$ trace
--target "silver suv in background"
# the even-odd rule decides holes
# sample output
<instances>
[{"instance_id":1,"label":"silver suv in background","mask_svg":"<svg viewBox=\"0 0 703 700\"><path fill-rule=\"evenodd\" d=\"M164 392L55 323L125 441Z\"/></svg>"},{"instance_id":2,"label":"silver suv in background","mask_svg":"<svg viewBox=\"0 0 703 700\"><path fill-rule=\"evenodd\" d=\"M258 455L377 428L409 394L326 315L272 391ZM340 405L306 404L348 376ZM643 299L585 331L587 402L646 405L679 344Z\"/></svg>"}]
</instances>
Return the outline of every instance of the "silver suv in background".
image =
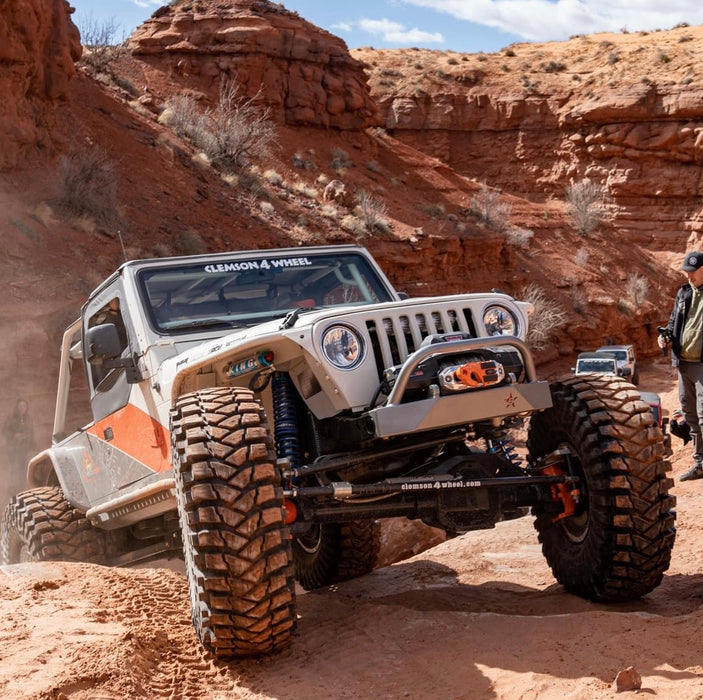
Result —
<instances>
[{"instance_id":1,"label":"silver suv in background","mask_svg":"<svg viewBox=\"0 0 703 700\"><path fill-rule=\"evenodd\" d=\"M636 385L639 383L639 374L633 344L621 344L619 345L607 345L597 348L595 352L615 355L620 370L619 374Z\"/></svg>"},{"instance_id":2,"label":"silver suv in background","mask_svg":"<svg viewBox=\"0 0 703 700\"><path fill-rule=\"evenodd\" d=\"M593 351L589 352L583 352L578 355L575 366L571 372L576 375L591 374L600 374L614 376L623 376L622 371L620 367L616 356L612 353L598 352Z\"/></svg>"}]
</instances>

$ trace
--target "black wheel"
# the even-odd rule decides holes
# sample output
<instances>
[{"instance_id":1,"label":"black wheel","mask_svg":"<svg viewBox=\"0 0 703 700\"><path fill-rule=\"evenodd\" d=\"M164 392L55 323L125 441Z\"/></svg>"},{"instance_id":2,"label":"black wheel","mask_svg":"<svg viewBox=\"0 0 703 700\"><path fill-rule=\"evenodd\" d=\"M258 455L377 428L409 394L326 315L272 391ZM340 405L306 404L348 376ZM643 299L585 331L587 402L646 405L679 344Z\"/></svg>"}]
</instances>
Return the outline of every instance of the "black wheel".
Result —
<instances>
[{"instance_id":1,"label":"black wheel","mask_svg":"<svg viewBox=\"0 0 703 700\"><path fill-rule=\"evenodd\" d=\"M262 408L251 391L235 388L216 388L191 393L179 398L171 416L172 450L178 505L194 627L203 644L218 657L251 656L274 652L289 645L295 624L295 594L290 541L283 519L283 497L272 437Z\"/></svg>"},{"instance_id":2,"label":"black wheel","mask_svg":"<svg viewBox=\"0 0 703 700\"><path fill-rule=\"evenodd\" d=\"M5 509L0 530L0 560L3 565L35 561L68 561L102 563L105 549L104 533L93 527L83 514L76 510L68 503L59 487L42 487L19 493L13 497Z\"/></svg>"},{"instance_id":3,"label":"black wheel","mask_svg":"<svg viewBox=\"0 0 703 700\"><path fill-rule=\"evenodd\" d=\"M639 369L637 363L634 363L632 375L631 380L634 385L638 385L639 383Z\"/></svg>"},{"instance_id":4,"label":"black wheel","mask_svg":"<svg viewBox=\"0 0 703 700\"><path fill-rule=\"evenodd\" d=\"M669 566L675 535L673 507L676 499L668 493L674 482L666 475L671 466L664 458L663 437L648 406L630 384L618 377L572 377L552 385L553 407L532 417L528 440L530 463L559 448L567 448L571 454L572 468L581 479L580 496L573 515L556 520L554 508L534 507L535 522L543 552L557 580L570 592L592 600L606 602L625 601L645 595L658 585Z\"/></svg>"},{"instance_id":5,"label":"black wheel","mask_svg":"<svg viewBox=\"0 0 703 700\"><path fill-rule=\"evenodd\" d=\"M373 570L380 547L380 530L376 521L354 521L341 524L314 524L309 531L293 539L293 553L295 569L295 576L301 586L307 590L312 590L361 576Z\"/></svg>"}]
</instances>

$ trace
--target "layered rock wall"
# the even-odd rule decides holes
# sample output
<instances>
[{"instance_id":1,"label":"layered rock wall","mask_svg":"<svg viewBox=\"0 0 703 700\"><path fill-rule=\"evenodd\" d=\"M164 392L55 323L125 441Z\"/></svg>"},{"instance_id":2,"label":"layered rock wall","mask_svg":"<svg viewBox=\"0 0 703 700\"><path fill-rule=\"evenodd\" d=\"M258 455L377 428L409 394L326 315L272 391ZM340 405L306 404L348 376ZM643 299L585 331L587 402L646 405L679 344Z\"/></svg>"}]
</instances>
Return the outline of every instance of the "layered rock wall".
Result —
<instances>
[{"instance_id":1,"label":"layered rock wall","mask_svg":"<svg viewBox=\"0 0 703 700\"><path fill-rule=\"evenodd\" d=\"M646 77L614 80L593 72L573 73L571 86L563 75L541 74L539 87L522 85L497 73L473 71L470 82L459 80L457 75L423 89L409 87L409 80L397 89L390 89L377 79L372 85L379 107L377 124L409 145L441 159L460 173L537 202L550 197L563 199L569 182L586 177L603 184L608 194L613 226L632 241L667 250L700 241L703 230L703 212L700 201L703 154L703 87L683 71L692 67L690 59L677 76L672 66L666 80ZM550 44L540 46L543 56L550 57L550 51L567 51L566 45ZM389 72L390 59L379 53L378 75ZM598 89L583 89L583 74L594 84L603 83ZM364 57L368 64L376 54L367 51Z\"/></svg>"},{"instance_id":2,"label":"layered rock wall","mask_svg":"<svg viewBox=\"0 0 703 700\"><path fill-rule=\"evenodd\" d=\"M4 0L0 17L0 96L0 133L4 136L0 141L0 170L14 167L26 156L36 149L47 149L50 145L50 133L56 118L55 109L58 103L68 98L68 80L75 73L74 61L81 57L81 47L78 31L69 18L73 10L65 0Z\"/></svg>"},{"instance_id":3,"label":"layered rock wall","mask_svg":"<svg viewBox=\"0 0 703 700\"><path fill-rule=\"evenodd\" d=\"M249 96L259 95L279 123L348 129L361 129L372 123L375 111L361 63L352 58L342 40L318 28L280 6L261 0L237 0L229 3L203 2L182 2L160 9L130 37L129 46L133 55L188 89L199 89L215 99L223 77L236 80Z\"/></svg>"}]
</instances>

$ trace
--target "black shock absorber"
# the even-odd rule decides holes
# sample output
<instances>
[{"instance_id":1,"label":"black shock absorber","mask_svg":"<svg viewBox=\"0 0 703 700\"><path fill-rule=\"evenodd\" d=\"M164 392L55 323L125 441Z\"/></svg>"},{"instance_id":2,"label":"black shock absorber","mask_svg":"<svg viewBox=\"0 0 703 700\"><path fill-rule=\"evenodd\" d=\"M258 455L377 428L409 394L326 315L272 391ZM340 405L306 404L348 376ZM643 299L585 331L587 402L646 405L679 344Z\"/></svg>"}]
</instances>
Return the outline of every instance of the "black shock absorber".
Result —
<instances>
[{"instance_id":1,"label":"black shock absorber","mask_svg":"<svg viewBox=\"0 0 703 700\"><path fill-rule=\"evenodd\" d=\"M300 434L297 414L298 396L292 381L287 373L276 372L273 377L271 386L273 402L274 426L274 437L276 449L279 458L288 458L291 468L298 468L301 464Z\"/></svg>"}]
</instances>

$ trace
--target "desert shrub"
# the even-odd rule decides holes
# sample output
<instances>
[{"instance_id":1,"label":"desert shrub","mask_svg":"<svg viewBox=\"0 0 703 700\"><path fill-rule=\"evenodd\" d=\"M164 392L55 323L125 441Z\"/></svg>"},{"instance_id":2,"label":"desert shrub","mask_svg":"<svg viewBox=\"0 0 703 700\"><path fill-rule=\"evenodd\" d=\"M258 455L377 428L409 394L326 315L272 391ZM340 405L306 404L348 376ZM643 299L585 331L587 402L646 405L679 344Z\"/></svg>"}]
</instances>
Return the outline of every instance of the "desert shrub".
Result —
<instances>
[{"instance_id":1,"label":"desert shrub","mask_svg":"<svg viewBox=\"0 0 703 700\"><path fill-rule=\"evenodd\" d=\"M488 227L502 233L507 227L511 211L511 207L508 203L500 201L500 195L498 191L491 189L484 183L481 188L478 194L474 195L471 200L469 210L476 219Z\"/></svg>"},{"instance_id":2,"label":"desert shrub","mask_svg":"<svg viewBox=\"0 0 703 700\"><path fill-rule=\"evenodd\" d=\"M202 254L207 252L207 246L204 240L200 234L194 231L188 229L180 232L174 236L173 243L174 248L179 255L193 255Z\"/></svg>"},{"instance_id":3,"label":"desert shrub","mask_svg":"<svg viewBox=\"0 0 703 700\"><path fill-rule=\"evenodd\" d=\"M527 342L536 351L544 349L552 338L556 337L558 330L565 325L568 319L566 311L555 301L547 297L545 290L533 283L521 289L520 299L532 303L534 310L530 318L527 338Z\"/></svg>"},{"instance_id":4,"label":"desert shrub","mask_svg":"<svg viewBox=\"0 0 703 700\"><path fill-rule=\"evenodd\" d=\"M567 209L579 234L586 236L593 232L605 217L604 191L602 186L587 179L576 182L572 182L566 189Z\"/></svg>"},{"instance_id":5,"label":"desert shrub","mask_svg":"<svg viewBox=\"0 0 703 700\"><path fill-rule=\"evenodd\" d=\"M420 206L421 211L427 215L432 218L442 218L445 214L445 208L443 204L439 203L434 203Z\"/></svg>"},{"instance_id":6,"label":"desert shrub","mask_svg":"<svg viewBox=\"0 0 703 700\"><path fill-rule=\"evenodd\" d=\"M551 73L561 72L566 70L566 64L562 62L552 60L547 63L541 65L542 69L546 72Z\"/></svg>"},{"instance_id":7,"label":"desert shrub","mask_svg":"<svg viewBox=\"0 0 703 700\"><path fill-rule=\"evenodd\" d=\"M311 160L306 158L297 151L291 158L292 165L297 168L304 170L312 170L316 169L316 164Z\"/></svg>"},{"instance_id":8,"label":"desert shrub","mask_svg":"<svg viewBox=\"0 0 703 700\"><path fill-rule=\"evenodd\" d=\"M153 248L154 257L160 258L165 257L170 257L174 254L170 246L164 243L156 243Z\"/></svg>"},{"instance_id":9,"label":"desert shrub","mask_svg":"<svg viewBox=\"0 0 703 700\"><path fill-rule=\"evenodd\" d=\"M263 172L263 178L271 184L275 186L281 186L283 183L283 179L281 175L274 170L270 169Z\"/></svg>"},{"instance_id":10,"label":"desert shrub","mask_svg":"<svg viewBox=\"0 0 703 700\"><path fill-rule=\"evenodd\" d=\"M351 161L348 153L343 149L335 147L332 152L332 158L330 166L333 170L337 171L344 170L350 167Z\"/></svg>"},{"instance_id":11,"label":"desert shrub","mask_svg":"<svg viewBox=\"0 0 703 700\"><path fill-rule=\"evenodd\" d=\"M259 173L256 168L251 168L241 173L237 179L238 186L243 190L251 194L256 198L267 195Z\"/></svg>"},{"instance_id":12,"label":"desert shrub","mask_svg":"<svg viewBox=\"0 0 703 700\"><path fill-rule=\"evenodd\" d=\"M133 97L137 97L140 95L140 91L130 79L123 76L117 75L113 75L112 82L118 87Z\"/></svg>"},{"instance_id":13,"label":"desert shrub","mask_svg":"<svg viewBox=\"0 0 703 700\"><path fill-rule=\"evenodd\" d=\"M274 215L275 210L274 206L271 202L261 201L259 204L259 208L262 213L265 217L269 218Z\"/></svg>"},{"instance_id":14,"label":"desert shrub","mask_svg":"<svg viewBox=\"0 0 703 700\"><path fill-rule=\"evenodd\" d=\"M297 180L288 188L293 192L301 196L305 197L309 199L316 199L320 193L316 189L307 183L301 180Z\"/></svg>"},{"instance_id":15,"label":"desert shrub","mask_svg":"<svg viewBox=\"0 0 703 700\"><path fill-rule=\"evenodd\" d=\"M358 238L362 238L366 233L366 224L359 218L352 215L346 215L340 223L341 228Z\"/></svg>"},{"instance_id":16,"label":"desert shrub","mask_svg":"<svg viewBox=\"0 0 703 700\"><path fill-rule=\"evenodd\" d=\"M202 132L205 128L204 119L195 99L191 95L182 94L171 97L166 101L165 108L158 120L171 128L180 136L189 140L195 144L200 143Z\"/></svg>"},{"instance_id":17,"label":"desert shrub","mask_svg":"<svg viewBox=\"0 0 703 700\"><path fill-rule=\"evenodd\" d=\"M67 211L76 216L88 215L103 222L110 223L118 220L117 180L113 163L106 153L96 148L75 150L62 157L59 163L59 181L60 189L59 202Z\"/></svg>"},{"instance_id":18,"label":"desert shrub","mask_svg":"<svg viewBox=\"0 0 703 700\"><path fill-rule=\"evenodd\" d=\"M387 207L382 201L362 189L357 196L359 217L370 231L376 229L385 232L389 231L389 225L386 218L387 212Z\"/></svg>"},{"instance_id":19,"label":"desert shrub","mask_svg":"<svg viewBox=\"0 0 703 700\"><path fill-rule=\"evenodd\" d=\"M119 26L113 17L103 21L98 21L91 15L77 23L84 51L79 62L97 72L105 72L124 50L121 42L116 39Z\"/></svg>"},{"instance_id":20,"label":"desert shrub","mask_svg":"<svg viewBox=\"0 0 703 700\"><path fill-rule=\"evenodd\" d=\"M260 90L252 98L241 95L237 82L222 80L220 87L219 101L215 108L206 110L204 116L205 128L201 137L203 141L200 145L215 167L226 172L232 172L243 169L256 157L266 157L277 137L275 128L270 118L270 110L257 104L261 96Z\"/></svg>"},{"instance_id":21,"label":"desert shrub","mask_svg":"<svg viewBox=\"0 0 703 700\"><path fill-rule=\"evenodd\" d=\"M626 291L629 299L635 307L641 306L647 299L649 288L649 283L647 279L635 273L631 273L628 277L626 285Z\"/></svg>"},{"instance_id":22,"label":"desert shrub","mask_svg":"<svg viewBox=\"0 0 703 700\"><path fill-rule=\"evenodd\" d=\"M530 242L534 236L534 232L532 230L515 227L510 227L506 230L505 235L507 244L522 250L525 250L529 248Z\"/></svg>"},{"instance_id":23,"label":"desert shrub","mask_svg":"<svg viewBox=\"0 0 703 700\"><path fill-rule=\"evenodd\" d=\"M589 258L589 254L588 250L584 247L580 247L574 255L574 261L577 266L582 267L586 266Z\"/></svg>"},{"instance_id":24,"label":"desert shrub","mask_svg":"<svg viewBox=\"0 0 703 700\"><path fill-rule=\"evenodd\" d=\"M277 138L276 130L270 118L270 110L258 105L260 91L252 97L242 96L236 82L222 79L217 106L201 113L194 99L184 94L171 99L166 104L172 115L163 115L163 121L205 153L212 165L223 172L230 173L245 169L253 159L266 157Z\"/></svg>"},{"instance_id":25,"label":"desert shrub","mask_svg":"<svg viewBox=\"0 0 703 700\"><path fill-rule=\"evenodd\" d=\"M586 292L581 285L576 284L573 288L572 293L572 301L573 309L584 316L588 311L588 301Z\"/></svg>"},{"instance_id":26,"label":"desert shrub","mask_svg":"<svg viewBox=\"0 0 703 700\"><path fill-rule=\"evenodd\" d=\"M320 211L321 215L327 218L336 219L340 215L340 211L336 205L332 203L328 203L323 205Z\"/></svg>"}]
</instances>

